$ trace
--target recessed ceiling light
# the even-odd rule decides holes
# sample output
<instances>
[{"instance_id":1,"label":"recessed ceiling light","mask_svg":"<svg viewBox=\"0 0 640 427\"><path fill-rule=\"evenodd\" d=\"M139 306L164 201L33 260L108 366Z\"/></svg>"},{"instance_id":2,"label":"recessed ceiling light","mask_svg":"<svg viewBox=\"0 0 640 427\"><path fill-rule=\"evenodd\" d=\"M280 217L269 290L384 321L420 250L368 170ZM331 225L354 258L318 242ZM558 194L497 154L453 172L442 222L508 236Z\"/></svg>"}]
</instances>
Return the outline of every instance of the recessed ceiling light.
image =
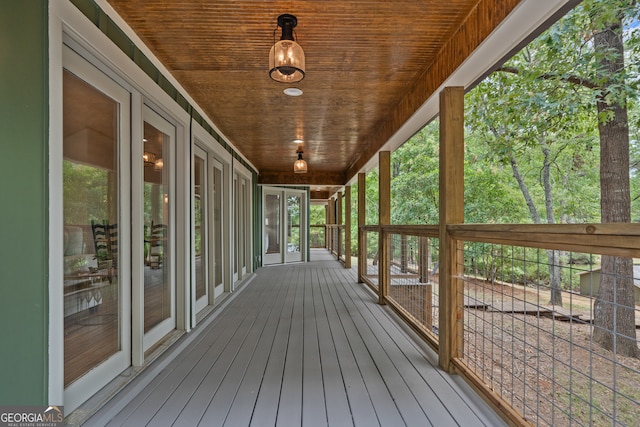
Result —
<instances>
[{"instance_id":1,"label":"recessed ceiling light","mask_svg":"<svg viewBox=\"0 0 640 427\"><path fill-rule=\"evenodd\" d=\"M286 95L291 96L299 96L303 94L302 90L299 90L301 89L290 87L292 88L287 88L283 91Z\"/></svg>"},{"instance_id":2,"label":"recessed ceiling light","mask_svg":"<svg viewBox=\"0 0 640 427\"><path fill-rule=\"evenodd\" d=\"M292 141L294 142L292 143L299 144L300 144L304 142L302 139L296 139Z\"/></svg>"}]
</instances>

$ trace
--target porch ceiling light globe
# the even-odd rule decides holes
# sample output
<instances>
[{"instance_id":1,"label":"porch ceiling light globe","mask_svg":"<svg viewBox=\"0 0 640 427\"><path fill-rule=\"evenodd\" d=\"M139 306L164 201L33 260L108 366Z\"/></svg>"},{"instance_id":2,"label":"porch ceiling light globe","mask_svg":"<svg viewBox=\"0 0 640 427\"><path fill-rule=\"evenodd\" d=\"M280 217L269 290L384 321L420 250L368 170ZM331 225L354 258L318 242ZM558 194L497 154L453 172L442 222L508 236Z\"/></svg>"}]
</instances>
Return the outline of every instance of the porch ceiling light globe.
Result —
<instances>
[{"instance_id":1,"label":"porch ceiling light globe","mask_svg":"<svg viewBox=\"0 0 640 427\"><path fill-rule=\"evenodd\" d=\"M294 173L307 173L307 164L305 160L303 160L301 151L300 151L296 154L298 154L298 158L294 163Z\"/></svg>"},{"instance_id":2,"label":"porch ceiling light globe","mask_svg":"<svg viewBox=\"0 0 640 427\"><path fill-rule=\"evenodd\" d=\"M283 14L278 17L278 24L282 29L282 35L280 41L276 42L271 48L269 56L269 73L271 78L276 81L286 83L293 83L301 81L305 75L305 58L303 49L296 43L293 37L293 29L297 24L297 18L289 14Z\"/></svg>"}]
</instances>

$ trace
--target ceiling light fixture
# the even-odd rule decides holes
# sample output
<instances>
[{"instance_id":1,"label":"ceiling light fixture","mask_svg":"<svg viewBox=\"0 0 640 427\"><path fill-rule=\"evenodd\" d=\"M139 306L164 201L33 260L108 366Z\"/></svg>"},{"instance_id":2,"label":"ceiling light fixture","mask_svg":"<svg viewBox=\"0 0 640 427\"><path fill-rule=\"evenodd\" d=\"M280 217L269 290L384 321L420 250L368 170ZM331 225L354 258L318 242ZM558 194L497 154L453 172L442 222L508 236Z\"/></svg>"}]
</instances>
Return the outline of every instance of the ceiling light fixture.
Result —
<instances>
[{"instance_id":1,"label":"ceiling light fixture","mask_svg":"<svg viewBox=\"0 0 640 427\"><path fill-rule=\"evenodd\" d=\"M287 88L283 91L286 95L294 97L301 96L303 93L303 91L297 88L296 88L290 87L292 88Z\"/></svg>"},{"instance_id":2,"label":"ceiling light fixture","mask_svg":"<svg viewBox=\"0 0 640 427\"><path fill-rule=\"evenodd\" d=\"M300 149L298 149L297 154L298 155L297 159L294 163L294 173L307 173L307 163L302 157L303 151Z\"/></svg>"},{"instance_id":3,"label":"ceiling light fixture","mask_svg":"<svg viewBox=\"0 0 640 427\"><path fill-rule=\"evenodd\" d=\"M143 154L143 161L145 166L147 166L151 167L155 166L156 160L156 156L154 153L145 151Z\"/></svg>"},{"instance_id":4,"label":"ceiling light fixture","mask_svg":"<svg viewBox=\"0 0 640 427\"><path fill-rule=\"evenodd\" d=\"M283 14L278 17L277 23L282 29L281 39L271 47L269 58L269 73L271 78L279 82L288 83L294 83L302 80L305 75L305 58L303 49L295 41L293 35L293 29L297 24L297 18L289 14ZM274 29L274 39L276 33Z\"/></svg>"}]
</instances>

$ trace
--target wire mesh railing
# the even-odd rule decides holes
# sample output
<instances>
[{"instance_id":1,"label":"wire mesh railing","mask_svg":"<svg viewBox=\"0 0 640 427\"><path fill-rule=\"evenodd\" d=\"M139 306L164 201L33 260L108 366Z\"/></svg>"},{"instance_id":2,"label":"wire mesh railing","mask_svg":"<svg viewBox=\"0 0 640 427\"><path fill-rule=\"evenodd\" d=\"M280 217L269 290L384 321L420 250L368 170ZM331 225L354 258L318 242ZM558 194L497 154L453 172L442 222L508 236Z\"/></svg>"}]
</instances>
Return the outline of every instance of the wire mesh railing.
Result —
<instances>
[{"instance_id":1,"label":"wire mesh railing","mask_svg":"<svg viewBox=\"0 0 640 427\"><path fill-rule=\"evenodd\" d=\"M375 226L360 227L359 236L359 278L377 292L379 277L379 249L380 228Z\"/></svg>"},{"instance_id":2,"label":"wire mesh railing","mask_svg":"<svg viewBox=\"0 0 640 427\"><path fill-rule=\"evenodd\" d=\"M388 299L400 309L409 317L415 325L420 327L428 334L438 335L438 299L439 295L438 282L438 238L433 237L402 234L395 233L390 235L391 243L389 272L390 276Z\"/></svg>"},{"instance_id":3,"label":"wire mesh railing","mask_svg":"<svg viewBox=\"0 0 640 427\"><path fill-rule=\"evenodd\" d=\"M541 426L640 425L640 355L636 325L640 326L640 262L634 266L634 257L640 257L640 232L636 224L579 226L459 225L446 227L453 249L448 264L442 265L438 226L366 226L360 228L362 279L384 296L380 299L390 305L438 350L441 358L446 355L457 370L515 423ZM445 276L440 274L443 268L448 269ZM385 260L378 257L388 252ZM456 324L447 326L447 319Z\"/></svg>"},{"instance_id":4,"label":"wire mesh railing","mask_svg":"<svg viewBox=\"0 0 640 427\"><path fill-rule=\"evenodd\" d=\"M331 252L334 255L343 262L345 261L345 237L346 229L345 225L339 224L326 224L326 231L328 238L327 247Z\"/></svg>"},{"instance_id":5,"label":"wire mesh railing","mask_svg":"<svg viewBox=\"0 0 640 427\"><path fill-rule=\"evenodd\" d=\"M309 239L311 248L324 248L326 244L325 229L326 228L324 224L320 225L316 225L312 224L310 227L310 234Z\"/></svg>"},{"instance_id":6,"label":"wire mesh railing","mask_svg":"<svg viewBox=\"0 0 640 427\"><path fill-rule=\"evenodd\" d=\"M637 349L636 326L640 313L632 298L630 304L619 301L609 302L613 312L626 312L631 319L631 337L623 329L619 321L613 321L610 327L596 324L596 303L600 286L602 256L590 253L579 253L483 243L466 243L463 250L464 328L462 359L468 367L526 419L536 425L562 426L577 425L638 425L640 421L640 364L637 358L626 357L604 348L596 342L598 328L614 335L613 342L632 341L631 345ZM633 285L633 272L615 269L607 274L615 288Z\"/></svg>"}]
</instances>

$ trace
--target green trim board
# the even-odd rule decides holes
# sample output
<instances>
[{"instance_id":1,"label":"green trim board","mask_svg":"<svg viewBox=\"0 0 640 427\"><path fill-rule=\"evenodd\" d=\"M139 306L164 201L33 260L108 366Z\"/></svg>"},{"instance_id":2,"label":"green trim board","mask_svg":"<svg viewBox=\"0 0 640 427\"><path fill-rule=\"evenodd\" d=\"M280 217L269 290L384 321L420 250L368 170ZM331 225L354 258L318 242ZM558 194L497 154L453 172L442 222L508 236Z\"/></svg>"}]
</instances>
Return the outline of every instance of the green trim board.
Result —
<instances>
[{"instance_id":1,"label":"green trim board","mask_svg":"<svg viewBox=\"0 0 640 427\"><path fill-rule=\"evenodd\" d=\"M211 124L206 121L180 92L134 43L124 32L93 0L69 0L76 7L104 34L124 53L146 74L168 95L190 115L194 121L201 125L217 142L239 162L248 169L255 172L246 160L240 156L222 136L217 133Z\"/></svg>"}]
</instances>

